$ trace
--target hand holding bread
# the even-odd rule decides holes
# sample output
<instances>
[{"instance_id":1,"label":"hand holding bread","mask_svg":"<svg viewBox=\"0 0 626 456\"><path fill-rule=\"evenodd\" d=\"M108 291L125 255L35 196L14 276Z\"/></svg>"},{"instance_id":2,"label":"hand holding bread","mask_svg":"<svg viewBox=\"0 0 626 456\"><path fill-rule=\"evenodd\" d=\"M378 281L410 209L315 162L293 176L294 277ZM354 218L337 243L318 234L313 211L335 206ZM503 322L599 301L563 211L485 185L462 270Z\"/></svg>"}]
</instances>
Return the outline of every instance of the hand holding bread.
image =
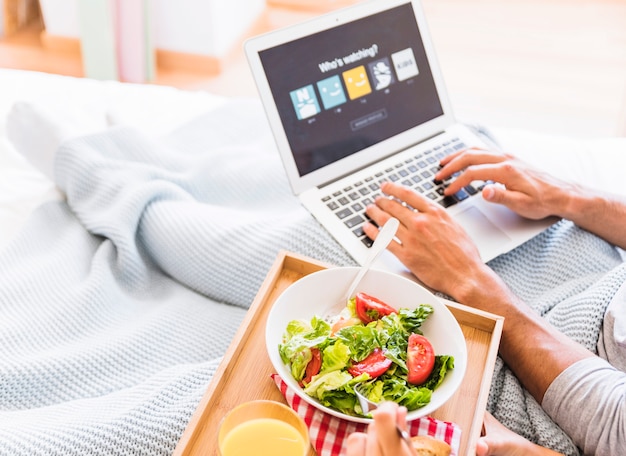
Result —
<instances>
[{"instance_id":1,"label":"hand holding bread","mask_svg":"<svg viewBox=\"0 0 626 456\"><path fill-rule=\"evenodd\" d=\"M374 412L374 421L369 425L366 433L357 432L350 435L347 442L347 456L450 456L451 448L446 442L427 436L416 436L411 439L412 443L412 448L399 436L397 428L406 429L406 408L400 407L396 404L391 402L387 402L380 405Z\"/></svg>"}]
</instances>

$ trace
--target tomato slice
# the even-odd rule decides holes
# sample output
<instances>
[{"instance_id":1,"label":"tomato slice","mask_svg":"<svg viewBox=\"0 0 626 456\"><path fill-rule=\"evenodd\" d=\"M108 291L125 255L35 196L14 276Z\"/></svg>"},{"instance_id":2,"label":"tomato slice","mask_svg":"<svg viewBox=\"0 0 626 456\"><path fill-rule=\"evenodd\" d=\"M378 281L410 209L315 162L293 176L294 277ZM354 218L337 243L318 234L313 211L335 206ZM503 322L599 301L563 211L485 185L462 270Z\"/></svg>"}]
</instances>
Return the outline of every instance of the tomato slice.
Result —
<instances>
[{"instance_id":1,"label":"tomato slice","mask_svg":"<svg viewBox=\"0 0 626 456\"><path fill-rule=\"evenodd\" d=\"M397 313L396 309L376 298L364 293L356 293L356 312L361 321L366 324L379 319L386 315Z\"/></svg>"},{"instance_id":2,"label":"tomato slice","mask_svg":"<svg viewBox=\"0 0 626 456\"><path fill-rule=\"evenodd\" d=\"M364 359L361 362L353 364L347 371L354 377L365 373L369 374L370 378L376 378L383 374L391 366L392 362L390 359L386 358L382 349L376 348Z\"/></svg>"},{"instance_id":3,"label":"tomato slice","mask_svg":"<svg viewBox=\"0 0 626 456\"><path fill-rule=\"evenodd\" d=\"M305 369L305 375L301 382L301 386L307 385L310 383L313 376L318 374L321 368L321 353L319 349L314 347L315 348L311 348L312 358L307 365Z\"/></svg>"},{"instance_id":4,"label":"tomato slice","mask_svg":"<svg viewBox=\"0 0 626 456\"><path fill-rule=\"evenodd\" d=\"M434 368L435 358L434 350L427 338L422 335L416 334L411 334L408 339L407 358L407 365L408 371L407 382L416 385L423 384L428 378Z\"/></svg>"}]
</instances>

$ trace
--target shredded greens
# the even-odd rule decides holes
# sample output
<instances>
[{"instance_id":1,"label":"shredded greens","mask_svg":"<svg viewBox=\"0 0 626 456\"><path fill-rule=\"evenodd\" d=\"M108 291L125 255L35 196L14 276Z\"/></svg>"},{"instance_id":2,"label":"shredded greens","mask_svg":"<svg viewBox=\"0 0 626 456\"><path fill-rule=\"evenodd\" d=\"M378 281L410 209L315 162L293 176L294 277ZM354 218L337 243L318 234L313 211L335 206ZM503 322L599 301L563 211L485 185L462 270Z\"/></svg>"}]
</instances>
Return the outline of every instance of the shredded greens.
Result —
<instances>
[{"instance_id":1,"label":"shredded greens","mask_svg":"<svg viewBox=\"0 0 626 456\"><path fill-rule=\"evenodd\" d=\"M289 366L294 379L301 383L305 376L306 366L312 357L311 348L318 348L322 354L321 370L304 387L304 392L326 406L352 416L364 416L354 391L356 384L363 383L361 391L375 402L390 400L406 407L410 411L424 406L430 402L433 391L440 385L448 370L454 369L454 357L446 355L436 355L434 369L424 384L417 386L407 383L407 349L409 336L413 333L422 334L420 327L433 311L432 305L423 304L414 309L399 309L397 313L391 314L365 325L356 319L354 297L342 314L354 318L354 324L344 327L333 334L331 324L318 317L313 317L311 321L293 320L288 325L279 348L280 355L284 363ZM364 360L375 348L381 348L387 358L392 361L391 367L382 375L372 380L366 372L354 378L348 371L351 364Z\"/></svg>"}]
</instances>

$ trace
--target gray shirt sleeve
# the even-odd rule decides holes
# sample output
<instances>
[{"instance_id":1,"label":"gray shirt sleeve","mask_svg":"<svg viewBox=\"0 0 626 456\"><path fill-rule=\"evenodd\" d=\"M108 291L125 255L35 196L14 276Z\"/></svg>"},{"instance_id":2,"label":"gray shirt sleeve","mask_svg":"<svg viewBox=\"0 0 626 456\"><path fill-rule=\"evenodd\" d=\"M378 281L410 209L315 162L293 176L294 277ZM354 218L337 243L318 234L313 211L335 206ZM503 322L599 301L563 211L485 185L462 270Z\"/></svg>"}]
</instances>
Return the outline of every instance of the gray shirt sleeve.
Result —
<instances>
[{"instance_id":1,"label":"gray shirt sleeve","mask_svg":"<svg viewBox=\"0 0 626 456\"><path fill-rule=\"evenodd\" d=\"M583 451L585 455L626 455L626 373L619 371L602 358L592 357L575 363L559 375L550 386L544 395L542 406L552 418L573 440Z\"/></svg>"},{"instance_id":2,"label":"gray shirt sleeve","mask_svg":"<svg viewBox=\"0 0 626 456\"><path fill-rule=\"evenodd\" d=\"M626 455L626 282L618 290L607 309L597 348L600 357L589 358L575 363L559 375L550 386L544 395L542 406L552 418L573 440L583 450L585 455Z\"/></svg>"}]
</instances>

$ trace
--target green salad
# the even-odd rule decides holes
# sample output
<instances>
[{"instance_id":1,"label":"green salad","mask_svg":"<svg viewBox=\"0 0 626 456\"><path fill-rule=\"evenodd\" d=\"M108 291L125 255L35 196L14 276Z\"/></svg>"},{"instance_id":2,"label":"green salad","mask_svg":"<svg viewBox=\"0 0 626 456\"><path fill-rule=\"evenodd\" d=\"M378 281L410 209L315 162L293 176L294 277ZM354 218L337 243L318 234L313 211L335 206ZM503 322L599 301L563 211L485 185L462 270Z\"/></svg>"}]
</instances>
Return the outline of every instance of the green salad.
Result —
<instances>
[{"instance_id":1,"label":"green salad","mask_svg":"<svg viewBox=\"0 0 626 456\"><path fill-rule=\"evenodd\" d=\"M346 308L335 319L328 321L316 316L309 321L293 320L288 324L279 348L281 359L289 368L294 378L307 394L326 406L352 416L364 416L354 391L356 384L362 384L359 390L374 402L389 400L404 406L410 411L423 407L430 402L433 391L441 384L447 372L454 367L454 356L435 354L431 344L420 330L421 325L434 311L432 305L422 304L414 309L396 309L376 298L363 293L357 293L356 297L351 299Z\"/></svg>"}]
</instances>

